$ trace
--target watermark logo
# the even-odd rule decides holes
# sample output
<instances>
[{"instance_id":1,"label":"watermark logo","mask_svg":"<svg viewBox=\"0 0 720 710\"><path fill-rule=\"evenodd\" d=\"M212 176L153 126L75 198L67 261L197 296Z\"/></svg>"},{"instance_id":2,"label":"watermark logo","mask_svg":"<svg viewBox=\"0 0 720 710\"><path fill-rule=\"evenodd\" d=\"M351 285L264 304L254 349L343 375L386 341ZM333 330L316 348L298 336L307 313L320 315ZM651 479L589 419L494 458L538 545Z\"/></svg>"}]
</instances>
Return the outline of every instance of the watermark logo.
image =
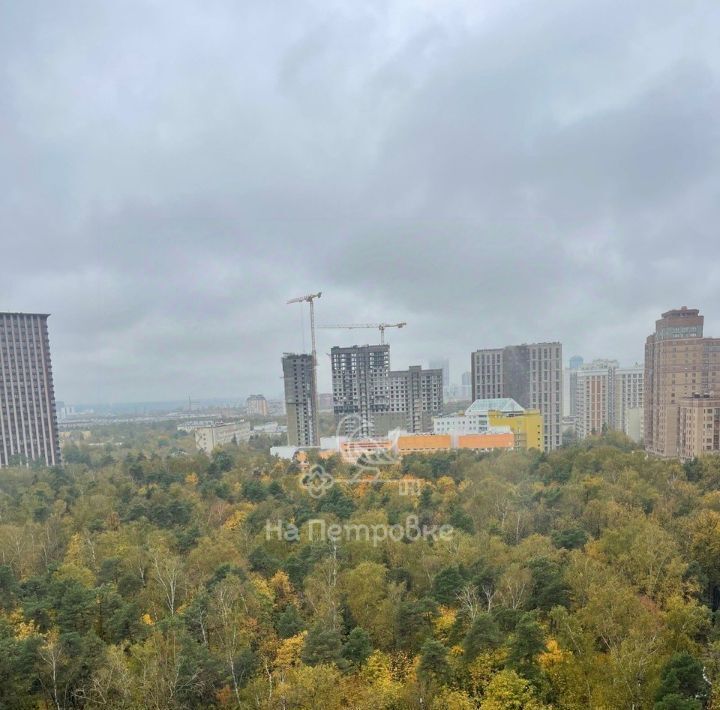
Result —
<instances>
[{"instance_id":1,"label":"watermark logo","mask_svg":"<svg viewBox=\"0 0 720 710\"><path fill-rule=\"evenodd\" d=\"M448 541L454 536L454 527L448 524L440 525L421 525L417 515L409 515L404 522L391 525L383 524L345 523L328 523L322 519L310 519L307 523L307 534L309 542L368 542L375 546L386 541L397 542L415 542L420 540L432 542ZM265 535L267 541L277 540L279 541L296 542L300 540L300 529L295 525L279 519L273 522L266 520Z\"/></svg>"},{"instance_id":2,"label":"watermark logo","mask_svg":"<svg viewBox=\"0 0 720 710\"><path fill-rule=\"evenodd\" d=\"M319 498L332 488L335 482L334 477L319 464L315 464L307 471L301 474L301 478L300 482L302 486L306 488L310 496L314 498Z\"/></svg>"},{"instance_id":3,"label":"watermark logo","mask_svg":"<svg viewBox=\"0 0 720 710\"><path fill-rule=\"evenodd\" d=\"M421 489L420 479L380 480L381 467L397 464L400 460L389 439L372 436L373 427L369 421L357 415L348 415L339 420L336 430L336 441L340 442L339 452L346 463L352 464L353 470L349 477L339 478L334 476L320 464L313 465L308 471L299 473L300 485L306 489L312 498L321 498L336 484L352 486L363 484L397 484L399 495L406 496L418 496Z\"/></svg>"}]
</instances>

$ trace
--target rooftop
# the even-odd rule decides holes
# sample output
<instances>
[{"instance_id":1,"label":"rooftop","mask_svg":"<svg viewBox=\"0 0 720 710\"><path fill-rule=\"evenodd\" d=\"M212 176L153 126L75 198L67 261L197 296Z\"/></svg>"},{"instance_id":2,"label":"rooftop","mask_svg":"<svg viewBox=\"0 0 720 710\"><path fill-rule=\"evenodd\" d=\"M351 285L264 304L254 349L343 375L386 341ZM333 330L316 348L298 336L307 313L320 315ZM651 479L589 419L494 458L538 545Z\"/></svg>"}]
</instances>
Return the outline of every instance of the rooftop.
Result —
<instances>
[{"instance_id":1,"label":"rooftop","mask_svg":"<svg viewBox=\"0 0 720 710\"><path fill-rule=\"evenodd\" d=\"M526 410L512 398L495 398L493 399L478 399L474 401L466 411L466 415L471 414L483 414L489 411L499 411L505 413L521 413Z\"/></svg>"}]
</instances>

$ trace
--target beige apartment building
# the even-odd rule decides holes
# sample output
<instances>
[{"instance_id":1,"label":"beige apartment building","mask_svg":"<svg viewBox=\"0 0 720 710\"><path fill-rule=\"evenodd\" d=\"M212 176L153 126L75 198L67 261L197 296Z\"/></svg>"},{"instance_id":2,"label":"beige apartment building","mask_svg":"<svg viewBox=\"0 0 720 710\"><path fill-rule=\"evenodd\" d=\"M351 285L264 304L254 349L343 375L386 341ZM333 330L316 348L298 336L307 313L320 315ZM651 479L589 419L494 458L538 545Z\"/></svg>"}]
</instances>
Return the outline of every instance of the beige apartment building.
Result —
<instances>
[{"instance_id":1,"label":"beige apartment building","mask_svg":"<svg viewBox=\"0 0 720 710\"><path fill-rule=\"evenodd\" d=\"M598 359L573 371L574 378L571 383L570 391L575 403L573 408L575 427L578 438L583 439L594 434L600 434L605 429L622 431L635 441L641 441L643 436L642 427L642 416L644 396L644 371L641 365L621 368L616 360Z\"/></svg>"},{"instance_id":2,"label":"beige apartment building","mask_svg":"<svg viewBox=\"0 0 720 710\"><path fill-rule=\"evenodd\" d=\"M684 307L665 312L656 323L656 331L647 338L645 352L645 442L648 453L667 458L691 458L696 455L720 450L713 435L705 435L705 426L712 423L705 418L712 417L712 404L720 394L720 339L703 337L704 317L695 309ZM709 442L715 448L705 448Z\"/></svg>"},{"instance_id":3,"label":"beige apartment building","mask_svg":"<svg viewBox=\"0 0 720 710\"><path fill-rule=\"evenodd\" d=\"M680 447L680 459L689 460L705 454L720 452L720 397L712 397L708 395L696 395L691 398L683 399L679 409Z\"/></svg>"}]
</instances>

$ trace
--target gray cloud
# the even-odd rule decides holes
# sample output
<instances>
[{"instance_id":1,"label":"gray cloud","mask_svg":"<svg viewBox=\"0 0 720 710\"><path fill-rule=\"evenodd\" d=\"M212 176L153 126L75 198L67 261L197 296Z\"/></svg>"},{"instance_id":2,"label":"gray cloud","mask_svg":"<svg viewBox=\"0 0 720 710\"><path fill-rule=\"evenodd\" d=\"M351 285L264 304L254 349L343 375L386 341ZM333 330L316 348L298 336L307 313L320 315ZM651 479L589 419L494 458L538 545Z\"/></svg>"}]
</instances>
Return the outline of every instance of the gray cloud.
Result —
<instances>
[{"instance_id":1,"label":"gray cloud","mask_svg":"<svg viewBox=\"0 0 720 710\"><path fill-rule=\"evenodd\" d=\"M71 401L134 400L281 392L279 355L302 346L300 308L284 306L285 299L322 288L317 317L322 323L406 319L409 328L390 335L397 367L447 354L456 376L469 367L469 351L480 346L560 338L567 352L635 361L659 311L682 304L699 306L707 316L707 332L720 334L719 266L720 180L720 9L715 2L496 2L437 1L246 3L201 0L54 3L41 1L0 2L0 238L3 252L0 310L49 310L58 396ZM320 332L320 348L375 339L374 332ZM327 362L322 359L323 389L328 387Z\"/></svg>"}]
</instances>

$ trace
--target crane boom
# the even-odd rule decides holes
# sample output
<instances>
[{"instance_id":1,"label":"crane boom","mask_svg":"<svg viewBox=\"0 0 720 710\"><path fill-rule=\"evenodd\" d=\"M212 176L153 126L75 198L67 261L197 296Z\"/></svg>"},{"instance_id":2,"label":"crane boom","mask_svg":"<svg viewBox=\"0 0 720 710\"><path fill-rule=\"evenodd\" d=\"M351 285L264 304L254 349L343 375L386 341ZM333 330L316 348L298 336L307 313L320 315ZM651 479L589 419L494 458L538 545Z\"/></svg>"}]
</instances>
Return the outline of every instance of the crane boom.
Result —
<instances>
[{"instance_id":1,"label":"crane boom","mask_svg":"<svg viewBox=\"0 0 720 710\"><path fill-rule=\"evenodd\" d=\"M385 344L385 328L402 328L406 326L407 322L399 322L397 323L373 323L369 324L365 323L351 324L343 324L321 325L317 328L324 329L371 329L375 328L379 329L381 338L381 344Z\"/></svg>"}]
</instances>

